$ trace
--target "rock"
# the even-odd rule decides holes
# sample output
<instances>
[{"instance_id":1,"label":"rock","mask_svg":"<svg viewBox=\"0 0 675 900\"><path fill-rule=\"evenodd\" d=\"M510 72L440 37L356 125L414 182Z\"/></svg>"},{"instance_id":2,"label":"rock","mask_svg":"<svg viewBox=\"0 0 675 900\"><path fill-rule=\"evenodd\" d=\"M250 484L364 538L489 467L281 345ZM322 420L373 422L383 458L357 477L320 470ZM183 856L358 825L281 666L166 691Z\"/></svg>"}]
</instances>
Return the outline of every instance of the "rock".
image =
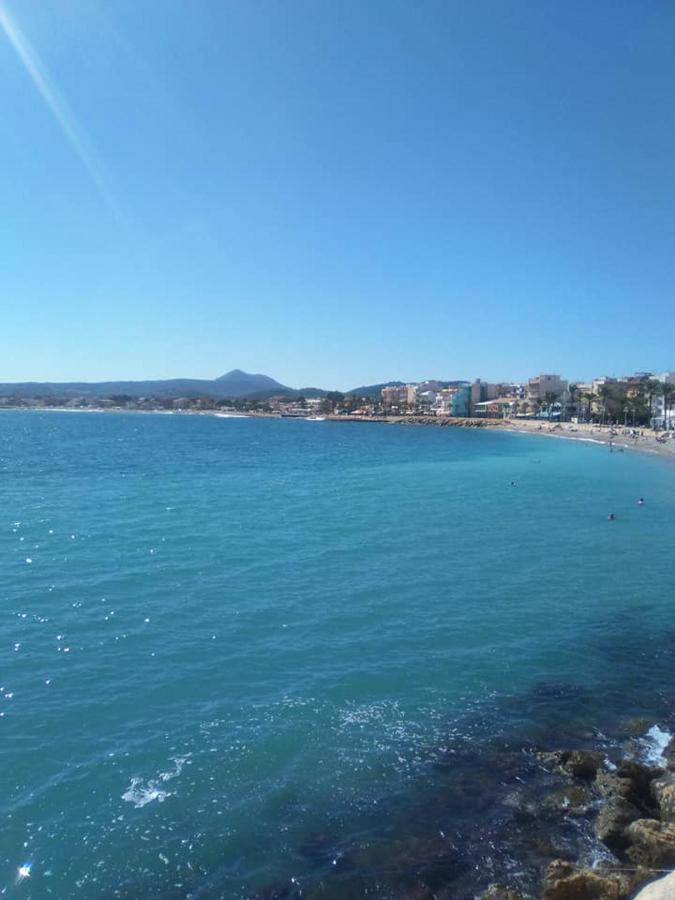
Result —
<instances>
[{"instance_id":1,"label":"rock","mask_svg":"<svg viewBox=\"0 0 675 900\"><path fill-rule=\"evenodd\" d=\"M405 894L405 900L435 900L433 891L427 885L418 885L409 892Z\"/></svg>"},{"instance_id":2,"label":"rock","mask_svg":"<svg viewBox=\"0 0 675 900\"><path fill-rule=\"evenodd\" d=\"M624 900L628 896L625 884L619 876L603 875L587 869L575 869L571 864L557 860L550 864L546 874L542 896L542 900Z\"/></svg>"},{"instance_id":3,"label":"rock","mask_svg":"<svg viewBox=\"0 0 675 900\"><path fill-rule=\"evenodd\" d=\"M629 844L625 831L628 825L641 817L641 811L637 807L622 797L617 796L611 798L600 811L594 825L594 832L597 838L613 851L620 852Z\"/></svg>"},{"instance_id":4,"label":"rock","mask_svg":"<svg viewBox=\"0 0 675 900\"><path fill-rule=\"evenodd\" d=\"M675 825L652 819L638 819L630 824L627 828L625 834L630 844L626 854L632 862L649 867L662 868L675 865Z\"/></svg>"},{"instance_id":5,"label":"rock","mask_svg":"<svg viewBox=\"0 0 675 900\"><path fill-rule=\"evenodd\" d=\"M631 780L633 784L633 790L629 799L637 805L642 805L647 809L653 809L654 802L650 783L656 778L663 774L664 770L657 767L647 766L632 760L623 760L618 765L615 773L618 778Z\"/></svg>"},{"instance_id":6,"label":"rock","mask_svg":"<svg viewBox=\"0 0 675 900\"><path fill-rule=\"evenodd\" d=\"M598 751L582 750L559 750L557 751L540 752L535 755L541 763L548 768L557 769L575 777L584 778L593 778L604 761L604 755Z\"/></svg>"},{"instance_id":7,"label":"rock","mask_svg":"<svg viewBox=\"0 0 675 900\"><path fill-rule=\"evenodd\" d=\"M667 768L671 771L675 771L675 737L673 737L662 753L662 755L666 761Z\"/></svg>"},{"instance_id":8,"label":"rock","mask_svg":"<svg viewBox=\"0 0 675 900\"><path fill-rule=\"evenodd\" d=\"M602 765L605 757L602 753L595 751L578 750L572 752L569 758L563 765L563 769L575 777L584 778L591 778L595 776L598 770Z\"/></svg>"},{"instance_id":9,"label":"rock","mask_svg":"<svg viewBox=\"0 0 675 900\"><path fill-rule=\"evenodd\" d=\"M588 809L592 802L592 798L589 791L586 787L578 785L569 785L553 792L543 799L543 807L572 815L583 815Z\"/></svg>"},{"instance_id":10,"label":"rock","mask_svg":"<svg viewBox=\"0 0 675 900\"><path fill-rule=\"evenodd\" d=\"M675 873L672 873L651 883L645 887L636 895L635 900L672 900L675 896Z\"/></svg>"},{"instance_id":11,"label":"rock","mask_svg":"<svg viewBox=\"0 0 675 900\"><path fill-rule=\"evenodd\" d=\"M484 893L480 896L479 900L522 900L522 895L518 892L513 890L502 884L495 883L490 885Z\"/></svg>"},{"instance_id":12,"label":"rock","mask_svg":"<svg viewBox=\"0 0 675 900\"><path fill-rule=\"evenodd\" d=\"M629 799L634 793L634 785L632 779L628 778L621 778L612 772L601 770L597 775L595 784L600 793L607 798L612 798L619 797L625 799Z\"/></svg>"},{"instance_id":13,"label":"rock","mask_svg":"<svg viewBox=\"0 0 675 900\"><path fill-rule=\"evenodd\" d=\"M623 720L619 723L618 730L619 734L621 734L632 737L642 737L654 724L654 719L649 717L634 717L629 719Z\"/></svg>"},{"instance_id":14,"label":"rock","mask_svg":"<svg viewBox=\"0 0 675 900\"><path fill-rule=\"evenodd\" d=\"M548 866L545 876L545 885L551 882L557 881L569 877L575 873L575 866L570 862L563 859L555 859Z\"/></svg>"},{"instance_id":15,"label":"rock","mask_svg":"<svg viewBox=\"0 0 675 900\"><path fill-rule=\"evenodd\" d=\"M552 769L560 767L565 759L569 756L570 751L542 751L534 753L536 758L546 769Z\"/></svg>"},{"instance_id":16,"label":"rock","mask_svg":"<svg viewBox=\"0 0 675 900\"><path fill-rule=\"evenodd\" d=\"M660 818L663 822L675 824L675 773L668 772L663 775L655 779L651 783L651 790L659 810Z\"/></svg>"},{"instance_id":17,"label":"rock","mask_svg":"<svg viewBox=\"0 0 675 900\"><path fill-rule=\"evenodd\" d=\"M662 769L645 766L631 760L625 760L620 763L615 772L599 771L596 778L595 785L599 792L610 800L620 798L627 801L640 810L642 817L653 818L657 811L654 795L652 788L652 781L664 773Z\"/></svg>"}]
</instances>

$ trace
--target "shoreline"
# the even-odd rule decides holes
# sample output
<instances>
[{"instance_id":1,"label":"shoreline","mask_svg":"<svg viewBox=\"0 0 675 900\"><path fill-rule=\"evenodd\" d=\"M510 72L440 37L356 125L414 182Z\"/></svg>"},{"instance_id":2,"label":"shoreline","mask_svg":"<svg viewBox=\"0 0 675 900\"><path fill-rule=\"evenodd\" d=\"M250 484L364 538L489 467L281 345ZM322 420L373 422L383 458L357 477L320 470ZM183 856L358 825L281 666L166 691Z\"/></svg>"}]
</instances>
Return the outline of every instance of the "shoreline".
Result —
<instances>
[{"instance_id":1,"label":"shoreline","mask_svg":"<svg viewBox=\"0 0 675 900\"><path fill-rule=\"evenodd\" d=\"M464 417L403 416L367 416L326 414L320 417L320 421L435 427L468 428L485 429L570 440L586 443L613 445L617 452L635 451L675 461L675 436L660 442L654 429L582 423L577 424L566 422L553 424L536 420L492 419ZM284 417L277 413L252 411L244 413L233 413L210 410L129 409L94 407L81 408L63 407L2 407L0 412L4 411L135 414L151 414L181 416L205 416L227 419L279 419L284 418L306 421L315 417L292 416Z\"/></svg>"},{"instance_id":2,"label":"shoreline","mask_svg":"<svg viewBox=\"0 0 675 900\"><path fill-rule=\"evenodd\" d=\"M371 422L381 424L487 429L570 440L581 442L607 445L611 444L620 451L629 450L675 459L675 440L668 439L664 442L658 441L656 432L648 428L632 429L639 434L633 438L630 433L631 429L590 423L557 423L552 425L546 422L528 420L439 417L372 417L327 415L326 421Z\"/></svg>"}]
</instances>

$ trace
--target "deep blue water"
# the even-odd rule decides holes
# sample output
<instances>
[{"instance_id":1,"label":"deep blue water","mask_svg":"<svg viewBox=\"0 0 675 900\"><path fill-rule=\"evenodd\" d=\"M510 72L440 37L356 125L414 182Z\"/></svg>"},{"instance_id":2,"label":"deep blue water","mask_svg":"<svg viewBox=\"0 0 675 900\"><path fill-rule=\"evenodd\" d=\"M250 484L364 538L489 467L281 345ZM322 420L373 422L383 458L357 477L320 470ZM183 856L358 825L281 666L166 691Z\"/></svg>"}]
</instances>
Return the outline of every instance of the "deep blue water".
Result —
<instances>
[{"instance_id":1,"label":"deep blue water","mask_svg":"<svg viewBox=\"0 0 675 900\"><path fill-rule=\"evenodd\" d=\"M397 896L419 869L419 858L407 865L411 841L452 841L458 878L491 854L483 827L501 803L477 760L497 743L551 742L557 729L606 729L619 715L645 715L667 727L674 695L673 550L675 543L675 467L660 460L589 444L504 433L364 424L132 414L26 413L0 413L0 816L0 889L7 897L143 898L293 896ZM31 865L29 878L17 878L21 865Z\"/></svg>"}]
</instances>

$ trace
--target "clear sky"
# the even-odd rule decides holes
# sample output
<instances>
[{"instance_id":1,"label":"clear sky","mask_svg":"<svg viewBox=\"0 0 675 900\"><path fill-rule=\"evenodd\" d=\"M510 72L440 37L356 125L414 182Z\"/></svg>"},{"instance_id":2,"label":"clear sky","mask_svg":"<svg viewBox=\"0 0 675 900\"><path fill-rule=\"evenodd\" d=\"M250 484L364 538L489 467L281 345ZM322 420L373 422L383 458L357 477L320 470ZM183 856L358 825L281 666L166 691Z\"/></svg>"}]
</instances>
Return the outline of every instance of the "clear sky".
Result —
<instances>
[{"instance_id":1,"label":"clear sky","mask_svg":"<svg viewBox=\"0 0 675 900\"><path fill-rule=\"evenodd\" d=\"M0 381L216 376L234 367L269 374L290 385L345 388L388 379L452 378L519 379L546 370L573 378L675 367L675 4L670 0L122 0L0 0Z\"/></svg>"}]
</instances>

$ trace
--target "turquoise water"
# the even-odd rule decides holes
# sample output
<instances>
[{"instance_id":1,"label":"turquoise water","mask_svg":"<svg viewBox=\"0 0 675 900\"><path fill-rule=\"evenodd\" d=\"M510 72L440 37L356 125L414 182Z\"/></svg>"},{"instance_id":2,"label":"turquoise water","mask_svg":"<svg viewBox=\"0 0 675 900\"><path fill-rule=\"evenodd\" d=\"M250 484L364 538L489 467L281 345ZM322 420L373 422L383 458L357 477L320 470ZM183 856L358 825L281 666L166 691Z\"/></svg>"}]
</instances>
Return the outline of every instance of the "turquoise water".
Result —
<instances>
[{"instance_id":1,"label":"turquoise water","mask_svg":"<svg viewBox=\"0 0 675 900\"><path fill-rule=\"evenodd\" d=\"M673 550L675 535L675 468L659 460L589 444L504 433L343 423L127 414L2 412L0 415L1 672L0 677L0 890L8 897L142 898L292 896L396 896L403 878L383 847L437 825L432 798L457 786L452 763L496 739L542 740L564 721L588 723L622 713L651 715L666 725L673 703ZM484 843L475 828L495 803L486 798L482 808L444 803L443 823L456 830L455 862L463 872ZM379 863L358 861L354 848L378 847ZM19 867L31 865L30 877L18 878Z\"/></svg>"}]
</instances>

